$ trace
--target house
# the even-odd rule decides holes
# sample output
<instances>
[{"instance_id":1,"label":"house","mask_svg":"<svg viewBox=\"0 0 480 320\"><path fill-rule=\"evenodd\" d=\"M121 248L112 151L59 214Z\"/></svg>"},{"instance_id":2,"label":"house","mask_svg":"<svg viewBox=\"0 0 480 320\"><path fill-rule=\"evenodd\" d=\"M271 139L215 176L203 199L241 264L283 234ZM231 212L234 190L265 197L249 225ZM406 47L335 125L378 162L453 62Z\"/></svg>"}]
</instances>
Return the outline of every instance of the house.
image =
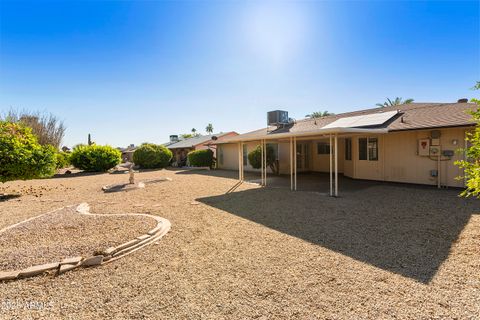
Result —
<instances>
[{"instance_id":1,"label":"house","mask_svg":"<svg viewBox=\"0 0 480 320\"><path fill-rule=\"evenodd\" d=\"M283 111L269 112L269 127L233 137L218 142L218 168L239 170L239 179L243 180L243 171L261 171L263 185L267 184L267 173L271 171L266 164L263 151L261 169L253 169L248 162L247 154L259 145L264 151L267 145L274 148L279 166L280 174L289 174L291 189L296 191L297 179L297 172L330 172L330 195L338 195L338 174L355 179L386 181L442 186L463 187L465 182L456 178L462 175L462 171L453 163L457 160L464 159L464 154L457 150L466 146L465 135L475 125L469 112L477 106L462 99L455 103L414 103L395 106L362 110L330 116L294 121Z\"/></svg>"},{"instance_id":2,"label":"house","mask_svg":"<svg viewBox=\"0 0 480 320\"><path fill-rule=\"evenodd\" d=\"M133 154L137 148L134 144L130 144L127 148L117 148L121 153L122 162L124 163L129 162L133 162Z\"/></svg>"},{"instance_id":3,"label":"house","mask_svg":"<svg viewBox=\"0 0 480 320\"><path fill-rule=\"evenodd\" d=\"M210 135L201 135L194 137L182 140L174 141L176 140L171 140L178 136L170 136L170 143L166 144L166 147L172 151L173 155L173 160L174 165L181 166L186 165L188 152L195 150L210 149L214 152L214 157L216 157L216 144L213 143L216 141L221 141L226 138L231 137L238 135L238 133L231 131L232 132L214 134Z\"/></svg>"}]
</instances>

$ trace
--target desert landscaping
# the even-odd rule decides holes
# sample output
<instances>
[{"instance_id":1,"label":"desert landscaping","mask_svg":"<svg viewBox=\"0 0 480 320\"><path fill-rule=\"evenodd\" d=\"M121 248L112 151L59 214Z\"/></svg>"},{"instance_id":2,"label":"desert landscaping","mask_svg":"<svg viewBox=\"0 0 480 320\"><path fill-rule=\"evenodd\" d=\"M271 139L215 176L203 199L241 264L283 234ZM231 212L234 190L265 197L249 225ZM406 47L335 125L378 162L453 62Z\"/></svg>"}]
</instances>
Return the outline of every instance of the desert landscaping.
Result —
<instances>
[{"instance_id":1,"label":"desert landscaping","mask_svg":"<svg viewBox=\"0 0 480 320\"><path fill-rule=\"evenodd\" d=\"M1 318L144 318L187 319L293 318L420 319L442 318L475 319L480 316L480 206L478 200L458 198L458 189L438 190L433 187L388 183L349 181L359 187L347 187L339 198L329 197L320 192L308 191L293 192L283 187L262 187L247 182L237 186L236 172L219 170L210 171L166 169L141 171L134 176L139 181L161 181L136 190L106 193L101 190L103 186L127 182L128 174L92 174L60 175L54 178L25 181L13 181L0 185L0 193L24 192L22 196L0 201L0 230L30 218L64 207L87 202L98 216L94 222L81 219L70 212L44 215L40 223L27 222L19 233L8 229L9 234L0 235L0 254L2 271L82 254L121 243L146 232L155 225L154 220L135 218L121 218L111 214L138 213L161 217L171 221L171 230L158 241L120 259L93 268L81 268L59 275L50 273L0 283ZM104 237L114 229L115 238ZM252 174L247 180L258 178Z\"/></svg>"}]
</instances>

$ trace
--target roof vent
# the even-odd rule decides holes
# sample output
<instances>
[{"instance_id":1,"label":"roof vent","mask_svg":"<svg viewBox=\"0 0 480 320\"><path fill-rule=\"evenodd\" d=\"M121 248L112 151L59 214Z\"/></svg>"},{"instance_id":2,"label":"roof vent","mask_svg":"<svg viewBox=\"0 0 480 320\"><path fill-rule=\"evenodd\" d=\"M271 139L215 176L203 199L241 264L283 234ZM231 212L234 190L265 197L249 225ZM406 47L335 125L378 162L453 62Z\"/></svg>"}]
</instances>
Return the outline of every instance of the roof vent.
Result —
<instances>
[{"instance_id":1,"label":"roof vent","mask_svg":"<svg viewBox=\"0 0 480 320\"><path fill-rule=\"evenodd\" d=\"M457 103L468 103L468 99L466 98L460 98L462 99L458 99Z\"/></svg>"},{"instance_id":2,"label":"roof vent","mask_svg":"<svg viewBox=\"0 0 480 320\"><path fill-rule=\"evenodd\" d=\"M276 110L275 111L271 111L267 113L267 125L270 126L279 126L288 124L289 122L288 111Z\"/></svg>"}]
</instances>

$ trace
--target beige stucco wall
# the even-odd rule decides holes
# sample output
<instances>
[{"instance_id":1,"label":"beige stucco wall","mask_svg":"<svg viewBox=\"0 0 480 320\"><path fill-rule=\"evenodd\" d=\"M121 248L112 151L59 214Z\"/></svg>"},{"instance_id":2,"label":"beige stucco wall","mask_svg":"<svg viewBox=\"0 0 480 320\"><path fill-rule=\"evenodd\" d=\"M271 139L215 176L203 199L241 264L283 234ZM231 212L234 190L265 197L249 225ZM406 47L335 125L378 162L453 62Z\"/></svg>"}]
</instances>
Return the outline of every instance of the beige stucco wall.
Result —
<instances>
[{"instance_id":1,"label":"beige stucco wall","mask_svg":"<svg viewBox=\"0 0 480 320\"><path fill-rule=\"evenodd\" d=\"M419 139L430 137L431 130L410 131L393 132L386 134L369 136L378 138L379 157L378 161L363 161L358 159L358 139L364 136L352 136L352 161L345 161L345 140L340 137L338 142L339 154L339 172L343 172L345 176L358 179L437 185L437 177L430 177L430 170L437 169L437 161L431 160L427 157L419 156L417 149ZM440 176L442 185L462 187L465 182L455 179L463 173L454 163L457 160L463 159L463 154L456 153L449 161L442 161ZM441 130L440 145L443 150L455 150L465 147L465 133L468 128L447 128ZM320 141L328 143L328 139L318 139L307 141L310 145L310 171L329 172L329 155L318 155L316 143ZM223 149L224 159L223 164L219 164L219 168L226 169L238 170L238 153L237 144L218 145ZM289 142L279 142L279 150L280 172L285 175L290 173ZM246 144L249 152L257 146L259 142L250 142ZM259 171L254 169L247 163L244 171ZM453 139L459 141L456 146L452 144Z\"/></svg>"}]
</instances>

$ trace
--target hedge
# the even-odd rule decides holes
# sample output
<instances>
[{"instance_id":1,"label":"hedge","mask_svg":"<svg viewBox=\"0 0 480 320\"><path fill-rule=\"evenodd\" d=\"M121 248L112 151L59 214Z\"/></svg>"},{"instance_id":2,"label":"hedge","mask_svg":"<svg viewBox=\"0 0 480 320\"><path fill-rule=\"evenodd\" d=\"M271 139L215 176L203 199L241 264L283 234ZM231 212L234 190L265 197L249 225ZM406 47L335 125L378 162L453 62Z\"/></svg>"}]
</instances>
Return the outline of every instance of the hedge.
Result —
<instances>
[{"instance_id":1,"label":"hedge","mask_svg":"<svg viewBox=\"0 0 480 320\"><path fill-rule=\"evenodd\" d=\"M213 163L213 151L209 149L204 149L206 150L198 150L189 152L187 156L190 166L197 167L212 167Z\"/></svg>"},{"instance_id":2,"label":"hedge","mask_svg":"<svg viewBox=\"0 0 480 320\"><path fill-rule=\"evenodd\" d=\"M121 161L121 152L118 150L110 146L90 145L80 145L74 148L70 156L70 160L71 164L77 168L85 171L96 172L104 172L118 165Z\"/></svg>"},{"instance_id":3,"label":"hedge","mask_svg":"<svg viewBox=\"0 0 480 320\"><path fill-rule=\"evenodd\" d=\"M138 165L142 168L150 169L155 168L164 168L168 166L173 156L172 152L167 148L165 146L148 143L143 143L140 147L136 149L133 155L133 162Z\"/></svg>"}]
</instances>

